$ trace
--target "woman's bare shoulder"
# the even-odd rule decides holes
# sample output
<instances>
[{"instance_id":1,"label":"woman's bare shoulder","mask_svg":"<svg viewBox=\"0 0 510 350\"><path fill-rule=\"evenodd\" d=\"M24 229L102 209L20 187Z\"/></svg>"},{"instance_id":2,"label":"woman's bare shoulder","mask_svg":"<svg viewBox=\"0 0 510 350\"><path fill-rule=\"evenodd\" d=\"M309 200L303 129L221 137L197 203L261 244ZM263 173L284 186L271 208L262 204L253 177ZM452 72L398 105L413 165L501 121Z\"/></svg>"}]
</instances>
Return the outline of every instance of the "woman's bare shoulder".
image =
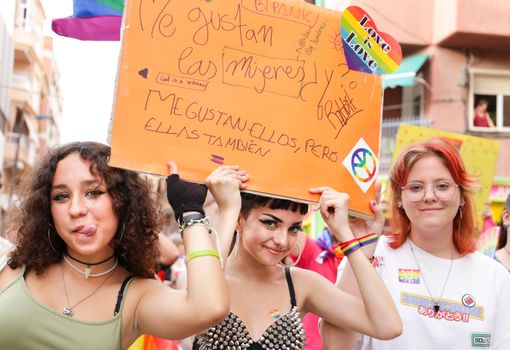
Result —
<instances>
[{"instance_id":1,"label":"woman's bare shoulder","mask_svg":"<svg viewBox=\"0 0 510 350\"><path fill-rule=\"evenodd\" d=\"M1 291L6 287L11 284L14 280L20 276L22 269L20 268L12 269L9 265L5 265L0 271L0 291Z\"/></svg>"}]
</instances>

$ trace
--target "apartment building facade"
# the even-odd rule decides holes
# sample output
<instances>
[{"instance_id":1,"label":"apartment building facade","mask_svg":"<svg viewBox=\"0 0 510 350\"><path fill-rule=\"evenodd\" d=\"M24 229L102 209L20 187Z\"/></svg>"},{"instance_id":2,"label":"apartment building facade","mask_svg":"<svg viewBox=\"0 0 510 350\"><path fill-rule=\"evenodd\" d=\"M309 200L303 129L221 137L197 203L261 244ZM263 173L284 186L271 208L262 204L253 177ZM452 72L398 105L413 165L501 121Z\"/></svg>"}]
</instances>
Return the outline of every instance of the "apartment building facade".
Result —
<instances>
[{"instance_id":1,"label":"apartment building facade","mask_svg":"<svg viewBox=\"0 0 510 350\"><path fill-rule=\"evenodd\" d=\"M51 38L43 35L43 26L45 14L40 0L3 0L0 9L3 21L0 25L1 49L2 60L0 66L0 104L3 141L0 146L3 153L0 162L3 162L3 187L0 193L0 206L5 213L16 201L17 187L20 181L34 166L38 157L46 152L47 148L60 142L60 126L62 115L62 100L58 67L53 51Z\"/></svg>"},{"instance_id":2,"label":"apartment building facade","mask_svg":"<svg viewBox=\"0 0 510 350\"><path fill-rule=\"evenodd\" d=\"M354 5L362 8L371 15L379 30L393 36L401 45L404 58L402 64L407 64L402 75L385 79L382 152L391 157L392 138L401 123L420 125L453 132L498 140L501 144L491 196L497 210L501 208L502 202L510 192L510 2L502 0L491 1L477 0L362 0L358 1L326 0L324 5L341 11L348 6ZM474 107L482 99L488 102L487 110L494 126L476 126ZM385 127L394 133L385 133Z\"/></svg>"}]
</instances>

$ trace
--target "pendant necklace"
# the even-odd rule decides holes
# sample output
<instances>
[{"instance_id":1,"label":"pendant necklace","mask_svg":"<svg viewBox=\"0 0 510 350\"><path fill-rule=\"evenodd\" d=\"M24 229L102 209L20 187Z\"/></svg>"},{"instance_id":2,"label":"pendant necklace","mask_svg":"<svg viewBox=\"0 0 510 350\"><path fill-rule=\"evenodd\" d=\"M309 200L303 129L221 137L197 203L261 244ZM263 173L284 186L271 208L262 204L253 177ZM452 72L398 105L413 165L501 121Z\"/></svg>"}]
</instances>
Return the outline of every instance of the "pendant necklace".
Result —
<instances>
[{"instance_id":1,"label":"pendant necklace","mask_svg":"<svg viewBox=\"0 0 510 350\"><path fill-rule=\"evenodd\" d=\"M432 302L434 303L433 307L434 311L434 313L438 313L440 309L440 305L439 303L442 297L449 278L453 263L453 252L450 260L450 264L446 279L445 280L443 287L439 296L439 298L433 298L429 288L423 274L423 272L417 259L410 239L409 238L408 242L413 256L416 264L420 272L422 280L423 280L424 284Z\"/></svg>"},{"instance_id":2,"label":"pendant necklace","mask_svg":"<svg viewBox=\"0 0 510 350\"><path fill-rule=\"evenodd\" d=\"M67 254L64 254L63 257L64 262L71 268L77 272L83 275L85 279L88 279L88 277L100 277L108 274L114 270L117 267L118 263L118 259L115 260L115 262L112 267L105 271L100 273L92 274L91 271L90 266L97 265L101 263L105 262L111 259L113 256L101 262L89 264L90 263L83 263L77 259L73 258ZM68 258L68 256L72 259L81 263L85 264L89 266L83 270L76 266L72 264L72 263Z\"/></svg>"},{"instance_id":3,"label":"pendant necklace","mask_svg":"<svg viewBox=\"0 0 510 350\"><path fill-rule=\"evenodd\" d=\"M71 304L69 300L69 297L65 278L63 265L61 265L62 271L62 275L64 288L67 304L68 306L64 308L62 313L66 316L71 317L73 317L74 313L73 309L78 305L92 296L100 289L109 278L112 274L110 274L106 277L101 282L92 292L72 305ZM113 271L111 268L109 272ZM115 263L114 268L117 266Z\"/></svg>"}]
</instances>

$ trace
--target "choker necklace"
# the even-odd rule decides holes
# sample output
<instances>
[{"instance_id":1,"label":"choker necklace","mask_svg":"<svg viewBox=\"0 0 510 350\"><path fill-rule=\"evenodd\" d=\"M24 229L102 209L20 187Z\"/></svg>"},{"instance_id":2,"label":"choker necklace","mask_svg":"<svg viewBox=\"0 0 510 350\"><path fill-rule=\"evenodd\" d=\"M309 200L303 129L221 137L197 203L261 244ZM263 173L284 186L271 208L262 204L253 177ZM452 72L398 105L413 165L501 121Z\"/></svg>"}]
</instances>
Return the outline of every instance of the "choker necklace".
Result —
<instances>
[{"instance_id":1,"label":"choker necklace","mask_svg":"<svg viewBox=\"0 0 510 350\"><path fill-rule=\"evenodd\" d=\"M90 269L90 266L94 266L99 265L108 261L114 257L115 255L115 254L105 259L95 263L91 263L82 261L74 257L67 252L66 253L65 255L70 258L70 259L75 261L84 265L87 265Z\"/></svg>"},{"instance_id":2,"label":"choker necklace","mask_svg":"<svg viewBox=\"0 0 510 350\"><path fill-rule=\"evenodd\" d=\"M450 260L450 264L446 279L444 283L443 287L439 296L439 298L433 298L429 288L423 274L423 272L417 259L410 239L409 238L408 243L417 266L420 271L420 273L427 291L429 295L431 300L434 304L433 306L434 312L434 313L438 313L440 309L440 305L439 303L442 297L449 278L453 263L453 252Z\"/></svg>"},{"instance_id":3,"label":"choker necklace","mask_svg":"<svg viewBox=\"0 0 510 350\"><path fill-rule=\"evenodd\" d=\"M64 269L63 265L61 265L62 271L62 275L64 288L67 304L68 306L64 307L63 312L62 312L65 316L72 317L73 317L74 313L73 309L78 305L89 298L97 292L104 284L109 278L111 274L104 278L98 286L89 294L72 305L71 304L70 305L68 292L65 278L64 273Z\"/></svg>"},{"instance_id":4,"label":"choker necklace","mask_svg":"<svg viewBox=\"0 0 510 350\"><path fill-rule=\"evenodd\" d=\"M71 263L67 257L69 255L65 254L64 253L63 258L64 262L71 268L85 277L85 279L88 279L88 277L100 277L106 275L110 273L117 267L118 263L118 259L115 260L115 262L112 267L105 271L100 273L92 274L92 270L88 267L82 270Z\"/></svg>"}]
</instances>

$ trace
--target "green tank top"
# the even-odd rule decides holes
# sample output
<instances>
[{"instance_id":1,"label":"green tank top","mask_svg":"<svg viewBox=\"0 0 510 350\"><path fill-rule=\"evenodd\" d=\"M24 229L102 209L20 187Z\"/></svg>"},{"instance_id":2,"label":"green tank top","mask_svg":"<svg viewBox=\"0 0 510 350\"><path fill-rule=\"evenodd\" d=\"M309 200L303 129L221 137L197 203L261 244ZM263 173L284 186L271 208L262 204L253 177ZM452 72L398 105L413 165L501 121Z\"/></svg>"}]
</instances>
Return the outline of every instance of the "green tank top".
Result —
<instances>
[{"instance_id":1,"label":"green tank top","mask_svg":"<svg viewBox=\"0 0 510 350\"><path fill-rule=\"evenodd\" d=\"M120 306L119 313L109 320L93 322L76 320L65 316L37 302L30 294L26 286L24 278L25 267L23 268L20 276L2 291L0 291L0 350L35 350L68 350L72 349L89 350L116 350L121 349L121 319L122 303Z\"/></svg>"}]
</instances>

